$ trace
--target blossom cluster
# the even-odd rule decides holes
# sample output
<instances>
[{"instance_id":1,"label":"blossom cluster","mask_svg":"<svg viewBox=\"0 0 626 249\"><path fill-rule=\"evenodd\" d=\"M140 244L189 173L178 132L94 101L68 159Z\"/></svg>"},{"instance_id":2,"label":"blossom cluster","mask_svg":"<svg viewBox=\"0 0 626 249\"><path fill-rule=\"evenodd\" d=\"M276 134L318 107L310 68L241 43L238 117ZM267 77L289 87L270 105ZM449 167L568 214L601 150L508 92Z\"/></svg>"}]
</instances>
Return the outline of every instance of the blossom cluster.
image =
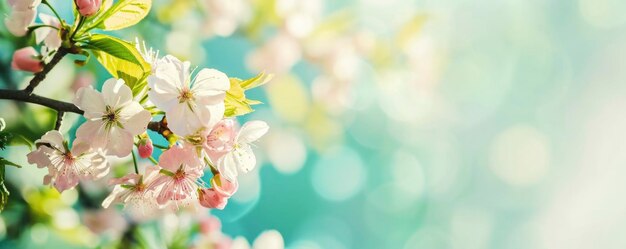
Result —
<instances>
[{"instance_id":1,"label":"blossom cluster","mask_svg":"<svg viewBox=\"0 0 626 249\"><path fill-rule=\"evenodd\" d=\"M143 49L138 45L143 57L153 68L147 80L147 89L145 101L133 96L132 90L123 79L110 79L104 82L100 92L90 86L82 87L76 93L73 103L84 112L85 122L78 129L71 147L59 131L53 130L48 132L35 142L38 149L28 154L28 162L49 170L43 184L49 184L61 192L77 185L80 180L94 180L103 178L109 171L108 157L135 157L133 150L136 145L140 157L153 159L156 165L147 167L142 175L137 171L109 181L115 187L101 205L106 208L115 203L122 203L132 212L138 211L145 212L198 204L208 208L223 209L232 195L238 190L238 174L248 172L256 167L256 160L251 144L263 136L270 129L264 121L249 121L239 128L236 119L225 117L225 96L231 85L230 79L223 73L215 69L192 69L191 64L168 54L161 58L151 50ZM169 146L160 146L163 150L158 162L152 158L154 146L147 133L149 122L157 123L165 129L162 133L170 142ZM206 171L213 174L209 186L201 180ZM161 114L166 116L160 121L151 121Z\"/></svg>"}]
</instances>

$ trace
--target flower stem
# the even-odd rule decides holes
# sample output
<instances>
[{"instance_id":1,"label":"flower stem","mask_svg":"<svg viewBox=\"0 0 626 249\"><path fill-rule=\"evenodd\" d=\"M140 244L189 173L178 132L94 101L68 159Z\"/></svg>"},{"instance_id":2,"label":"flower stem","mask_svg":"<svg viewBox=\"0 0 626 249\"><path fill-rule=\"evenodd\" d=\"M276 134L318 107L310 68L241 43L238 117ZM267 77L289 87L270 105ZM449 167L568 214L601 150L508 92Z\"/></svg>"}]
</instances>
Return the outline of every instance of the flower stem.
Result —
<instances>
[{"instance_id":1,"label":"flower stem","mask_svg":"<svg viewBox=\"0 0 626 249\"><path fill-rule=\"evenodd\" d=\"M42 3L49 7L50 9L54 14L59 21L59 23L62 23L62 18L60 16L50 3L49 4L47 0L42 0Z\"/></svg>"},{"instance_id":2,"label":"flower stem","mask_svg":"<svg viewBox=\"0 0 626 249\"><path fill-rule=\"evenodd\" d=\"M131 151L133 162L136 175L137 174L139 174L137 162L136 156L134 152L135 151Z\"/></svg>"},{"instance_id":3,"label":"flower stem","mask_svg":"<svg viewBox=\"0 0 626 249\"><path fill-rule=\"evenodd\" d=\"M27 28L31 31L37 30L36 29L45 27L54 29L59 30L59 28L55 26L43 24L39 24L41 25L34 25Z\"/></svg>"},{"instance_id":4,"label":"flower stem","mask_svg":"<svg viewBox=\"0 0 626 249\"><path fill-rule=\"evenodd\" d=\"M147 158L155 165L158 165L158 161L151 156Z\"/></svg>"}]
</instances>

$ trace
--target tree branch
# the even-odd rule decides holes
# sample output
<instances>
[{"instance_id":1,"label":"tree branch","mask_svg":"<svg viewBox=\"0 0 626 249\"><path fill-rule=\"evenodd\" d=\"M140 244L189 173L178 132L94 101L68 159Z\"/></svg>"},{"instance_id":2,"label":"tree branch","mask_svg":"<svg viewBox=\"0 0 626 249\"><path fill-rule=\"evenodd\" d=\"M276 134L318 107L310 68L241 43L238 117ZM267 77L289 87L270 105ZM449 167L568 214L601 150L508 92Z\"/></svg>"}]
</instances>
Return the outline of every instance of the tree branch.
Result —
<instances>
[{"instance_id":1,"label":"tree branch","mask_svg":"<svg viewBox=\"0 0 626 249\"><path fill-rule=\"evenodd\" d=\"M82 115L84 112L78 108L78 107L71 103L56 100L29 93L24 90L10 90L0 89L0 99L16 100L31 103L37 104L51 108L60 112L70 112L80 114Z\"/></svg>"},{"instance_id":2,"label":"tree branch","mask_svg":"<svg viewBox=\"0 0 626 249\"><path fill-rule=\"evenodd\" d=\"M36 87L38 86L40 82L44 80L46 76L52 69L55 65L59 63L64 56L69 52L66 48L62 47L60 47L56 53L54 55L50 62L46 64L41 72L36 73L33 79L32 78L29 84L24 90L27 94L31 94L35 88Z\"/></svg>"},{"instance_id":3,"label":"tree branch","mask_svg":"<svg viewBox=\"0 0 626 249\"><path fill-rule=\"evenodd\" d=\"M62 121L64 113L63 111L57 111L57 116L54 130L59 130L62 123Z\"/></svg>"}]
</instances>

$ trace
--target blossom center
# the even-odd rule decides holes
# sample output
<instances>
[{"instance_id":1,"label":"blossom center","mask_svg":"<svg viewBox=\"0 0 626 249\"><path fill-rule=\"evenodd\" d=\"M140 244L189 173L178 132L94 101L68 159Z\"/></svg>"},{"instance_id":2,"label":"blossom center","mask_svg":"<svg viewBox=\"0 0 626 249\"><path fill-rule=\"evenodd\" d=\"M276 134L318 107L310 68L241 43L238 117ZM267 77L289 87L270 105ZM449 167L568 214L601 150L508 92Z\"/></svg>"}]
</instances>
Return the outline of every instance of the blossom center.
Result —
<instances>
[{"instance_id":1,"label":"blossom center","mask_svg":"<svg viewBox=\"0 0 626 249\"><path fill-rule=\"evenodd\" d=\"M183 103L194 99L193 93L188 89L183 89L180 93L179 98L178 96L179 102L179 103Z\"/></svg>"},{"instance_id":2,"label":"blossom center","mask_svg":"<svg viewBox=\"0 0 626 249\"><path fill-rule=\"evenodd\" d=\"M186 174L182 167L181 168L177 170L175 174L172 176L175 181L179 181L185 178Z\"/></svg>"},{"instance_id":3,"label":"blossom center","mask_svg":"<svg viewBox=\"0 0 626 249\"><path fill-rule=\"evenodd\" d=\"M120 122L119 121L120 117L119 112L120 114L120 110L116 110L112 108L113 107L107 105L105 108L105 112L101 119L105 122L105 126L107 130L116 125L121 127L122 126Z\"/></svg>"}]
</instances>

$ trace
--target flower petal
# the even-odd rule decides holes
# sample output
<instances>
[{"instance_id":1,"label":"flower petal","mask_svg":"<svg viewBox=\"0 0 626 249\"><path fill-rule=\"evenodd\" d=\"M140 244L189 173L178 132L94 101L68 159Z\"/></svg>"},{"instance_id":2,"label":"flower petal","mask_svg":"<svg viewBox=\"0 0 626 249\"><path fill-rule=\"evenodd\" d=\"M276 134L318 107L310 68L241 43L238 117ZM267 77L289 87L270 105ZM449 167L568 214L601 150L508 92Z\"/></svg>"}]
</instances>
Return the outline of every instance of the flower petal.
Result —
<instances>
[{"instance_id":1,"label":"flower petal","mask_svg":"<svg viewBox=\"0 0 626 249\"><path fill-rule=\"evenodd\" d=\"M123 79L118 79L112 78L107 80L106 80L102 88L102 94L105 104L110 106L114 108L118 108L123 106L130 102L133 98L131 89L126 85Z\"/></svg>"},{"instance_id":2,"label":"flower petal","mask_svg":"<svg viewBox=\"0 0 626 249\"><path fill-rule=\"evenodd\" d=\"M77 92L73 102L79 109L85 111L84 116L88 119L93 119L102 117L102 116L105 111L105 103L101 93L98 92L93 89L92 86L87 86L79 89Z\"/></svg>"},{"instance_id":3,"label":"flower petal","mask_svg":"<svg viewBox=\"0 0 626 249\"><path fill-rule=\"evenodd\" d=\"M120 112L120 118L124 127L124 129L133 135L137 135L143 133L147 128L148 123L151 119L151 114L142 107L139 103L135 102L131 102L126 105Z\"/></svg>"},{"instance_id":4,"label":"flower petal","mask_svg":"<svg viewBox=\"0 0 626 249\"><path fill-rule=\"evenodd\" d=\"M205 69L200 70L196 76L195 80L191 89L195 97L201 100L205 103L218 103L223 102L225 96L225 92L230 88L230 82L226 74L214 69Z\"/></svg>"},{"instance_id":5,"label":"flower petal","mask_svg":"<svg viewBox=\"0 0 626 249\"><path fill-rule=\"evenodd\" d=\"M246 122L240 130L238 136L236 140L239 143L249 143L253 142L257 140L269 131L269 127L266 122L262 121L250 121Z\"/></svg>"}]
</instances>

